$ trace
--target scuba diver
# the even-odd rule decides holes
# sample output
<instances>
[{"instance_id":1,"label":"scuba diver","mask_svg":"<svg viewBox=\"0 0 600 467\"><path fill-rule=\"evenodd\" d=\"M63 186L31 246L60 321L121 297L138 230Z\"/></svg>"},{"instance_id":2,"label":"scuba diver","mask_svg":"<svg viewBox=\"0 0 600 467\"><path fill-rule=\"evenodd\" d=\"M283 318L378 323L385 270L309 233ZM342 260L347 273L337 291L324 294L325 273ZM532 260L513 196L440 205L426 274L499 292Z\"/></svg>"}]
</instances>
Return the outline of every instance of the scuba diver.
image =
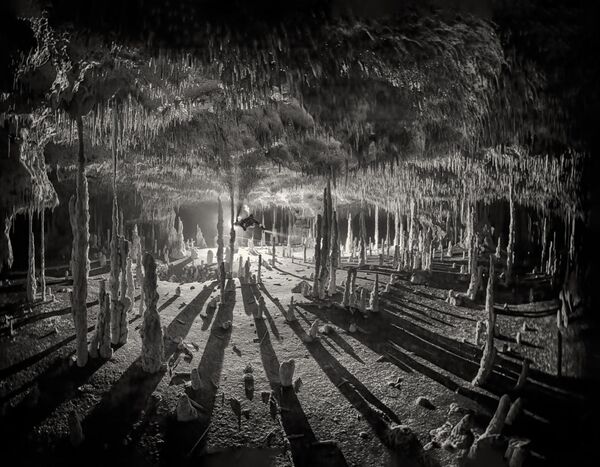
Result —
<instances>
[{"instance_id":1,"label":"scuba diver","mask_svg":"<svg viewBox=\"0 0 600 467\"><path fill-rule=\"evenodd\" d=\"M249 216L240 220L238 220L233 224L239 226L245 231L249 228L254 228L254 226L256 226L261 229L265 230L265 227L250 214Z\"/></svg>"}]
</instances>

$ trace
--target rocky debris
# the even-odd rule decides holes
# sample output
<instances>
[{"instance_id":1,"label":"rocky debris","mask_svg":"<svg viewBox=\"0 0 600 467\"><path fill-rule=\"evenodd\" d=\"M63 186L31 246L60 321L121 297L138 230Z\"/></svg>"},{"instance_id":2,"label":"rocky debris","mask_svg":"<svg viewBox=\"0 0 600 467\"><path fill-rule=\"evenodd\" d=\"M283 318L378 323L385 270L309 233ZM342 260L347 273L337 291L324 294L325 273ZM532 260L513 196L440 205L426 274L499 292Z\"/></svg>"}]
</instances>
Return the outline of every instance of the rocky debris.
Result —
<instances>
[{"instance_id":1,"label":"rocky debris","mask_svg":"<svg viewBox=\"0 0 600 467\"><path fill-rule=\"evenodd\" d=\"M416 404L424 408L431 410L435 410L437 408L436 407L430 400L425 397L421 396L419 396L416 400Z\"/></svg>"},{"instance_id":2,"label":"rocky debris","mask_svg":"<svg viewBox=\"0 0 600 467\"><path fill-rule=\"evenodd\" d=\"M452 451L459 449L469 449L474 440L474 436L471 430L473 425L473 415L467 414L453 427L447 438L442 445L444 449Z\"/></svg>"},{"instance_id":3,"label":"rocky debris","mask_svg":"<svg viewBox=\"0 0 600 467\"><path fill-rule=\"evenodd\" d=\"M72 446L76 447L81 445L84 440L84 436L80 416L75 410L71 410L68 415L69 435L70 441Z\"/></svg>"},{"instance_id":4,"label":"rocky debris","mask_svg":"<svg viewBox=\"0 0 600 467\"><path fill-rule=\"evenodd\" d=\"M295 369L295 360L291 359L280 364L279 374L282 387L291 387L293 384L293 377Z\"/></svg>"},{"instance_id":5,"label":"rocky debris","mask_svg":"<svg viewBox=\"0 0 600 467\"><path fill-rule=\"evenodd\" d=\"M448 411L448 415L449 417L456 414L461 415L469 414L473 414L473 410L465 408L454 402L450 404Z\"/></svg>"},{"instance_id":6,"label":"rocky debris","mask_svg":"<svg viewBox=\"0 0 600 467\"><path fill-rule=\"evenodd\" d=\"M176 413L177 420L180 422L186 422L198 419L198 413L196 409L192 405L190 400L188 396L184 394L179 399L177 404Z\"/></svg>"},{"instance_id":7,"label":"rocky debris","mask_svg":"<svg viewBox=\"0 0 600 467\"><path fill-rule=\"evenodd\" d=\"M429 433L432 438L432 443L434 443L436 447L441 445L448 436L449 436L452 429L452 424L447 420L443 425L435 429L429 431Z\"/></svg>"}]
</instances>

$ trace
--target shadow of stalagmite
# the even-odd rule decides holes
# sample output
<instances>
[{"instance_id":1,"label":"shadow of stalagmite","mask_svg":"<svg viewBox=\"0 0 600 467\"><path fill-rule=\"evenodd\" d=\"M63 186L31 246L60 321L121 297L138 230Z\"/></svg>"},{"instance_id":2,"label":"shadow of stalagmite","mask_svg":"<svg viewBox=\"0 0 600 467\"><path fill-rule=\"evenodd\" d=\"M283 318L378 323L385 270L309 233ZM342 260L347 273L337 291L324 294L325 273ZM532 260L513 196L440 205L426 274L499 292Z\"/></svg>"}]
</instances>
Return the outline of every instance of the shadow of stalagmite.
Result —
<instances>
[{"instance_id":1,"label":"shadow of stalagmite","mask_svg":"<svg viewBox=\"0 0 600 467\"><path fill-rule=\"evenodd\" d=\"M294 390L292 387L286 388L281 386L279 374L280 362L272 346L270 334L264 319L256 319L258 312L258 300L261 295L260 291L256 286L248 285L242 285L242 293L246 313L255 317L255 322L260 348L261 359L265 372L273 393L281 409L280 414L281 425L287 436L295 435L289 441L295 466L338 466L343 467L347 464L338 446L319 444Z\"/></svg>"},{"instance_id":2,"label":"shadow of stalagmite","mask_svg":"<svg viewBox=\"0 0 600 467\"><path fill-rule=\"evenodd\" d=\"M124 439L149 403L149 399L166 372L165 365L156 373L147 373L142 368L139 356L123 374L81 424L86 437L85 446L90 447L107 445L114 450L122 448ZM202 309L205 302L217 283L213 282L202 290L172 321L167 327L168 338L165 338L164 360L165 362L177 351L177 341L185 339L194 321Z\"/></svg>"},{"instance_id":3,"label":"shadow of stalagmite","mask_svg":"<svg viewBox=\"0 0 600 467\"><path fill-rule=\"evenodd\" d=\"M229 344L231 336L231 327L223 329L222 324L229 321L233 326L233 311L236 299L235 290L224 292L223 300L219 305L214 317L203 353L197 368L202 385L198 391L189 386L186 391L189 398L202 408L199 412L199 419L187 422L178 422L174 414L169 417L166 423L166 443L162 458L164 465L174 465L182 462L186 463L198 458L202 453L207 438L203 438L202 444L195 445L210 424L217 396L226 348Z\"/></svg>"}]
</instances>

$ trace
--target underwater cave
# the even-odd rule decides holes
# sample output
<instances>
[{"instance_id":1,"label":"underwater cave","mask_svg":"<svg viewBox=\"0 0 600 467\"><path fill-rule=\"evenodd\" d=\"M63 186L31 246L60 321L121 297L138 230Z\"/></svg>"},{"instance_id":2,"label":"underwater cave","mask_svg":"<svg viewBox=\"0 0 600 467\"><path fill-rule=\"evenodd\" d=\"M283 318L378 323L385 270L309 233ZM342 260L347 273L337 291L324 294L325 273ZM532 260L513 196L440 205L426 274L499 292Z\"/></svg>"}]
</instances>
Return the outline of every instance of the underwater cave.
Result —
<instances>
[{"instance_id":1,"label":"underwater cave","mask_svg":"<svg viewBox=\"0 0 600 467\"><path fill-rule=\"evenodd\" d=\"M600 143L597 121L600 110L600 7L596 2L557 0L287 0L5 0L0 6L0 367L0 450L5 463L16 466L287 466L494 467L600 465L599 376L598 270Z\"/></svg>"}]
</instances>

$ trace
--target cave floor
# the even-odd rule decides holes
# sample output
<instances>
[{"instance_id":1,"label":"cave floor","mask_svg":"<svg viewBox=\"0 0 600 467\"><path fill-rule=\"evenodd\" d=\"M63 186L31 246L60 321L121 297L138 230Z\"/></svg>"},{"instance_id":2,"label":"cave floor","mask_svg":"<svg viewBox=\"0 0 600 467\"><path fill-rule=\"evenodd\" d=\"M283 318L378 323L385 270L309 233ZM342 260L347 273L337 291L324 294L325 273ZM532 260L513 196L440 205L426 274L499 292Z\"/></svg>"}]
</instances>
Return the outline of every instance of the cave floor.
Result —
<instances>
[{"instance_id":1,"label":"cave floor","mask_svg":"<svg viewBox=\"0 0 600 467\"><path fill-rule=\"evenodd\" d=\"M176 462L201 459L201 465L327 465L378 466L394 464L368 420L374 411L388 420L411 426L424 446L432 439L430 432L449 422L455 425L468 410L475 415L475 433L482 432L502 393L510 393L518 377L523 356L532 359L532 370L524 394L527 410L510 435L532 439L533 459L542 463L544 456L552 456L554 417L567 417L577 398L573 391L558 384L553 369L555 358L554 316L520 317L499 316L499 340L509 342L514 353L501 353L490 382L483 390L469 385L476 372L481 352L473 343L476 322L486 318L482 305L470 308L450 306L444 300L448 288L414 285L403 274L389 292L382 292L392 269L371 258L372 269L358 272L357 285L373 287L375 273L379 274L382 310L362 316L326 302L304 298L291 290L303 279L308 279L314 266L299 259L303 253L297 251L295 260L278 257L276 267L262 272L263 284L245 284L234 278L235 290L221 308L207 309L208 302L219 293L214 282L180 284L160 281L158 309L168 335L165 348L171 364L180 353L180 340L193 358L180 359L177 367L154 374L144 373L139 362L141 320L132 312L129 323L129 340L107 361L93 360L81 370L73 365L74 335L71 314L59 311L66 305L66 293L55 287L56 302L36 309L35 315L16 329L16 336L0 335L0 400L3 405L2 443L16 465L35 465L106 464L106 460L129 465L172 465ZM174 416L178 398L189 390L189 373L194 366L202 377L203 387L195 399L200 408L198 421L178 423ZM289 359L295 359L295 378L303 381L298 390L280 390L279 364ZM69 443L67 415L73 408L81 415L85 442L75 449ZM90 278L89 324L96 321L98 276ZM442 465L451 465L457 454L431 445L430 454ZM312 342L305 342L310 327L316 318L332 326ZM287 324L284 315L292 294L297 305L297 321ZM244 386L244 369L253 368L254 392ZM512 341L526 319L529 326L521 345ZM265 319L256 319L259 296L266 301ZM266 400L271 391L277 396L277 414ZM240 402L242 416L235 415L231 398ZM432 403L430 408L416 403L420 396ZM338 285L347 277L342 269L338 273ZM251 254L252 272L256 272L256 256ZM229 320L233 325L225 331L220 325ZM351 322L359 327L355 333L348 332ZM265 247L262 258L271 260ZM454 291L468 286L459 282ZM204 258L207 250L201 250L199 261Z\"/></svg>"}]
</instances>

